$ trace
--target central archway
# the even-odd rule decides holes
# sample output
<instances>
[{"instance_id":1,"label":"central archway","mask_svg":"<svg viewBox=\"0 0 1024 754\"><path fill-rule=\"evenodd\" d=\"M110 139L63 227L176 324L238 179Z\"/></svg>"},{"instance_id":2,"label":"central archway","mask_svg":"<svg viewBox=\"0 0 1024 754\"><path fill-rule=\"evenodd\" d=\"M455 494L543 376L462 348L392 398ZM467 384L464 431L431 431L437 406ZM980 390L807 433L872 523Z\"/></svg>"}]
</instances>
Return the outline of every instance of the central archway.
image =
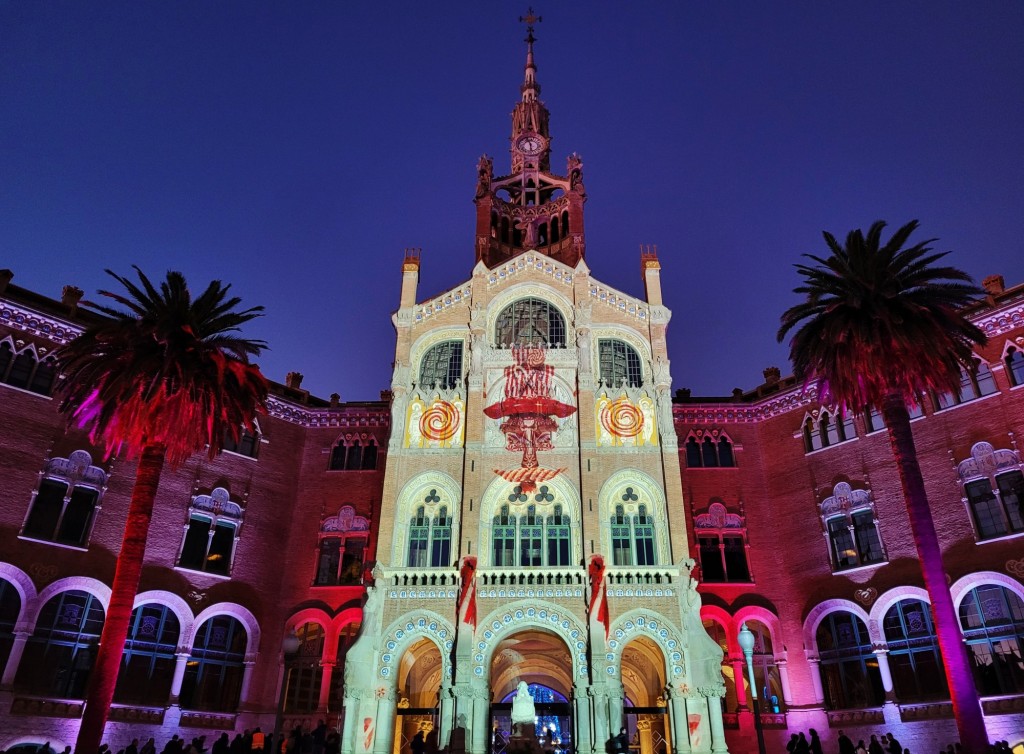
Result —
<instances>
[{"instance_id":1,"label":"central archway","mask_svg":"<svg viewBox=\"0 0 1024 754\"><path fill-rule=\"evenodd\" d=\"M403 653L397 669L397 695L396 726L393 754L404 754L411 750L411 742L418 733L422 733L428 742L428 750L437 751L439 689L441 688L444 668L440 651L436 644L428 638L420 638L410 645Z\"/></svg>"},{"instance_id":2,"label":"central archway","mask_svg":"<svg viewBox=\"0 0 1024 754\"><path fill-rule=\"evenodd\" d=\"M496 645L491 658L490 673L492 696L490 723L490 754L504 754L508 748L511 731L511 715L512 699L520 682L525 682L534 701L536 712L534 732L542 749L560 754L572 750L574 732L571 700L573 663L571 651L560 636L553 632L539 628L527 628L502 638Z\"/></svg>"}]
</instances>

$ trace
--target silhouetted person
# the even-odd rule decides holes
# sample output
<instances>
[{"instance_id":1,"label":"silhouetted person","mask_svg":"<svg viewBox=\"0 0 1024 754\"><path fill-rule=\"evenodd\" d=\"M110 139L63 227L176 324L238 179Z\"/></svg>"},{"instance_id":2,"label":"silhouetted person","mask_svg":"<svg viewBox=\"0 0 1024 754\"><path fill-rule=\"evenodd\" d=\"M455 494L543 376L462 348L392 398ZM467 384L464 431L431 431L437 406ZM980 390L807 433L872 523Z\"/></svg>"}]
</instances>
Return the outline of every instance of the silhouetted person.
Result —
<instances>
[{"instance_id":1,"label":"silhouetted person","mask_svg":"<svg viewBox=\"0 0 1024 754\"><path fill-rule=\"evenodd\" d=\"M410 746L412 754L425 754L426 748L425 735L422 730L415 735L410 743Z\"/></svg>"},{"instance_id":2,"label":"silhouetted person","mask_svg":"<svg viewBox=\"0 0 1024 754\"><path fill-rule=\"evenodd\" d=\"M795 752L798 740L798 735L792 733L789 742L787 742L786 749L789 754L793 754Z\"/></svg>"},{"instance_id":3,"label":"silhouetted person","mask_svg":"<svg viewBox=\"0 0 1024 754\"><path fill-rule=\"evenodd\" d=\"M845 735L844 731L840 730L838 736L838 748L839 754L854 754L855 748L851 739Z\"/></svg>"},{"instance_id":4,"label":"silhouetted person","mask_svg":"<svg viewBox=\"0 0 1024 754\"><path fill-rule=\"evenodd\" d=\"M152 737L150 737L140 750L139 754L156 754L156 750L155 739Z\"/></svg>"},{"instance_id":5,"label":"silhouetted person","mask_svg":"<svg viewBox=\"0 0 1024 754\"><path fill-rule=\"evenodd\" d=\"M211 754L229 754L230 746L229 738L227 733L222 733L220 737L215 741L212 747Z\"/></svg>"},{"instance_id":6,"label":"silhouetted person","mask_svg":"<svg viewBox=\"0 0 1024 754\"><path fill-rule=\"evenodd\" d=\"M819 736L816 730L813 728L809 730L810 738L809 747L811 754L823 754L823 751Z\"/></svg>"},{"instance_id":7,"label":"silhouetted person","mask_svg":"<svg viewBox=\"0 0 1024 754\"><path fill-rule=\"evenodd\" d=\"M809 745L804 733L800 732L798 735L798 739L795 746L794 754L809 754L810 750Z\"/></svg>"},{"instance_id":8,"label":"silhouetted person","mask_svg":"<svg viewBox=\"0 0 1024 754\"><path fill-rule=\"evenodd\" d=\"M872 734L870 738L870 742L868 748L868 754L886 754L881 744L878 740L876 735Z\"/></svg>"}]
</instances>

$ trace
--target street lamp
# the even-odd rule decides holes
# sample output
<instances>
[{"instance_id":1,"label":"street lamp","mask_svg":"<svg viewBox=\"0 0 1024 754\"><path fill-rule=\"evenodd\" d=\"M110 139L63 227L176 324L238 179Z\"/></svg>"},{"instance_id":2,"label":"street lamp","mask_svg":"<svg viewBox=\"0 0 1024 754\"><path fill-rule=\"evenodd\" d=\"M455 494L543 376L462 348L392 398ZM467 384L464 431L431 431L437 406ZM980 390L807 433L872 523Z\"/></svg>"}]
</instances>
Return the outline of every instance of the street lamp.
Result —
<instances>
[{"instance_id":1,"label":"street lamp","mask_svg":"<svg viewBox=\"0 0 1024 754\"><path fill-rule=\"evenodd\" d=\"M757 736L759 754L766 754L764 739L760 716L758 694L753 665L753 650L755 642L755 637L744 621L738 635L738 642L745 658L748 672L750 691L753 703L754 723Z\"/></svg>"},{"instance_id":2,"label":"street lamp","mask_svg":"<svg viewBox=\"0 0 1024 754\"><path fill-rule=\"evenodd\" d=\"M288 660L296 654L301 646L302 640L293 628L287 630L282 642L282 668L281 687L274 727L274 735L273 742L276 751L280 751L280 744L282 740L282 734L281 729L283 721L284 708L288 682Z\"/></svg>"}]
</instances>

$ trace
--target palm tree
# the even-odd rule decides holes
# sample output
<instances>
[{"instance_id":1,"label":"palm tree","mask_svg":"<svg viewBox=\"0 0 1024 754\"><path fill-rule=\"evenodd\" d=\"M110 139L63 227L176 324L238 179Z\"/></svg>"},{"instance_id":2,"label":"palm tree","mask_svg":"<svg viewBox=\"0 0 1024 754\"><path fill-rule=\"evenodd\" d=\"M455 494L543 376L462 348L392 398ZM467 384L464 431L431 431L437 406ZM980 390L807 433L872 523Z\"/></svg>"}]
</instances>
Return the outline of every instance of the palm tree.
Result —
<instances>
[{"instance_id":1,"label":"palm tree","mask_svg":"<svg viewBox=\"0 0 1024 754\"><path fill-rule=\"evenodd\" d=\"M263 408L269 385L249 357L260 353L266 344L236 336L240 325L262 314L262 306L236 311L240 298L227 298L230 287L214 280L198 298L192 299L182 273L170 271L158 290L136 266L140 285L107 270L128 293L99 292L124 308L85 304L104 316L57 353L65 377L60 408L72 422L89 431L92 442L105 447L108 458L117 453L139 461L108 607L76 746L79 754L94 754L99 746L114 692L141 572L154 501L165 460L173 468L208 445L210 457L217 455L227 432L237 440L242 427L252 429L255 414Z\"/></svg>"},{"instance_id":2,"label":"palm tree","mask_svg":"<svg viewBox=\"0 0 1024 754\"><path fill-rule=\"evenodd\" d=\"M859 228L849 233L843 246L828 232L823 233L830 256L805 255L817 265L796 264L805 281L793 290L807 299L783 313L777 338L781 342L797 326L790 343L790 355L797 377L817 386L820 402L837 404L841 410L863 410L870 405L881 408L902 485L912 531L932 609L937 636L961 741L970 753L987 752L988 741L980 704L942 563L940 547L928 503L910 425L907 404L932 391L955 391L960 383L961 369L974 370L973 345L987 342L983 332L965 318L963 311L981 292L966 273L953 267L935 265L949 252L933 253L931 239L903 248L919 222L913 221L900 228L882 245L881 237L885 222L875 222L865 235Z\"/></svg>"}]
</instances>

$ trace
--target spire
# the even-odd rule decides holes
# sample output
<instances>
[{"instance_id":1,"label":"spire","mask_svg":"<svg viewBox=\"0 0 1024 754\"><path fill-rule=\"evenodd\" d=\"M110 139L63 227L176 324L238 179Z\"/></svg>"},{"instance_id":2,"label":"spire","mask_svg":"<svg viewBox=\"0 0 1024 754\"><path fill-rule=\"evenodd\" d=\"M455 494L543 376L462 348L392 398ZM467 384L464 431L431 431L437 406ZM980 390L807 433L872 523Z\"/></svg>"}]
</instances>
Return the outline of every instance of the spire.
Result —
<instances>
[{"instance_id":1,"label":"spire","mask_svg":"<svg viewBox=\"0 0 1024 754\"><path fill-rule=\"evenodd\" d=\"M542 21L542 17L534 15L532 7L530 7L526 16L521 16L518 20L527 24L527 36L525 40L527 44L527 53L523 84L521 88L523 102L531 102L536 101L540 92L540 86L536 81L536 66L534 60L533 44L535 40L534 33L534 24Z\"/></svg>"}]
</instances>

